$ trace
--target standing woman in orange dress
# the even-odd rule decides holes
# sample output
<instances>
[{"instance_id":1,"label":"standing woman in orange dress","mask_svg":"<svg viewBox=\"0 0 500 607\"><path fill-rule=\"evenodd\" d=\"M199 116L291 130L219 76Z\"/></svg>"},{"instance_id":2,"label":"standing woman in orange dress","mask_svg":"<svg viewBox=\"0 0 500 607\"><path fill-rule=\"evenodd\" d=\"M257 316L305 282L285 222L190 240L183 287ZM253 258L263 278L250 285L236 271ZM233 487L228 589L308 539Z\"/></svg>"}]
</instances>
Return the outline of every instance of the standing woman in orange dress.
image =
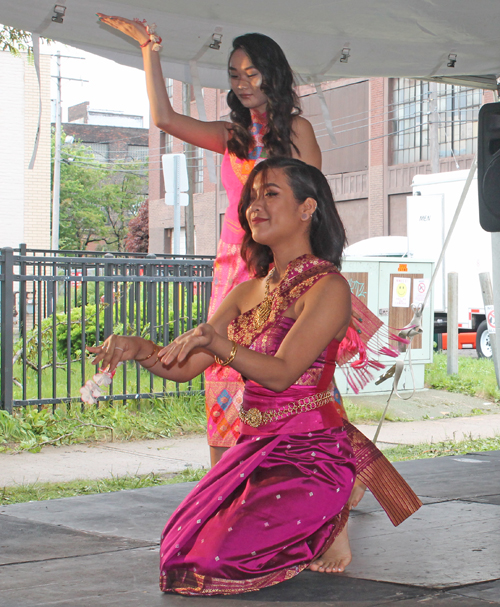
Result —
<instances>
[{"instance_id":1,"label":"standing woman in orange dress","mask_svg":"<svg viewBox=\"0 0 500 607\"><path fill-rule=\"evenodd\" d=\"M321 154L312 126L301 114L298 97L294 89L293 73L282 50L276 42L265 35L254 33L242 35L234 39L228 65L230 89L227 99L231 112L231 122L221 121L206 122L175 112L168 98L158 52L160 39L142 22L97 13L100 21L135 39L142 50L147 87L153 122L161 130L185 142L223 155L221 177L228 196L229 205L226 211L215 263L212 293L209 312L210 318L228 293L236 286L250 277L239 252L244 234L238 219L238 204L242 190L248 176L255 164L266 157L281 156L296 158L321 169ZM206 371L206 406L208 422L208 441L210 446L212 466L218 461L226 449L234 445L239 435L239 421L238 412L243 396L243 382L239 373L232 369L215 364Z\"/></svg>"}]
</instances>

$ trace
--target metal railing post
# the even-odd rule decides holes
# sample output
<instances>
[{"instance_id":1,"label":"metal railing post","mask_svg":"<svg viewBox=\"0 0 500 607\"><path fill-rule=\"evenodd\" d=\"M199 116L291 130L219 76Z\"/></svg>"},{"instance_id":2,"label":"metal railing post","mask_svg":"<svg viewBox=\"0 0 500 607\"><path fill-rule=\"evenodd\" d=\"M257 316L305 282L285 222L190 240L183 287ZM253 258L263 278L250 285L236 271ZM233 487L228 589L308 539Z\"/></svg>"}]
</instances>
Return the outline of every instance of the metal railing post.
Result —
<instances>
[{"instance_id":1,"label":"metal railing post","mask_svg":"<svg viewBox=\"0 0 500 607\"><path fill-rule=\"evenodd\" d=\"M174 320L173 324L174 328L174 339L180 335L180 297L179 288L180 282L174 278L179 278L180 274L180 266L176 264L173 267L173 275L174 279L173 284L173 299L172 297Z\"/></svg>"},{"instance_id":2,"label":"metal railing post","mask_svg":"<svg viewBox=\"0 0 500 607\"><path fill-rule=\"evenodd\" d=\"M14 253L12 248L9 247L2 249L3 261L3 278L1 294L1 408L12 414L13 408L13 357L14 335L14 286L13 282L14 268Z\"/></svg>"},{"instance_id":3,"label":"metal railing post","mask_svg":"<svg viewBox=\"0 0 500 607\"><path fill-rule=\"evenodd\" d=\"M144 322L149 323L150 329L149 333L151 341L156 342L157 338L156 302L156 282L152 281L148 281L146 285L147 295L147 316ZM155 274L155 266L152 264L148 264L145 269L146 276L153 277ZM156 259L156 255L152 254L148 254L145 259Z\"/></svg>"},{"instance_id":4,"label":"metal railing post","mask_svg":"<svg viewBox=\"0 0 500 607\"><path fill-rule=\"evenodd\" d=\"M105 281L104 286L104 340L113 333L113 289L114 283L110 281ZM104 277L109 277L113 276L113 263L105 263L104 270ZM104 258L112 259L115 257L110 253L105 253Z\"/></svg>"}]
</instances>

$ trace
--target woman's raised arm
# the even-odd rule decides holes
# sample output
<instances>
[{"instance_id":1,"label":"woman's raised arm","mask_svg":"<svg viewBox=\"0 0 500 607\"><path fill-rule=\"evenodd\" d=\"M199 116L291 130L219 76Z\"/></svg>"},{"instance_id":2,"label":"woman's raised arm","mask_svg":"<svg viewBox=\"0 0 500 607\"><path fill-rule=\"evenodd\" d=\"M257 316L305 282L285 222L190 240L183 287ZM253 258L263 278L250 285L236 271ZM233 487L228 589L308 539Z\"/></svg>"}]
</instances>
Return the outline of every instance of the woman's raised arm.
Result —
<instances>
[{"instance_id":1,"label":"woman's raised arm","mask_svg":"<svg viewBox=\"0 0 500 607\"><path fill-rule=\"evenodd\" d=\"M297 158L321 170L322 164L322 154L312 126L310 122L302 116L297 116L293 122L293 129L294 133L292 140L298 151L298 155L294 149L293 157Z\"/></svg>"},{"instance_id":2,"label":"woman's raised arm","mask_svg":"<svg viewBox=\"0 0 500 607\"><path fill-rule=\"evenodd\" d=\"M96 13L101 22L118 30L137 41L142 49L147 88L153 122L157 127L171 135L187 143L206 149L220 153L224 153L228 137L228 130L232 124L222 121L204 122L191 117L180 114L174 110L168 97L158 52L152 50L153 44L147 43L150 38L145 26L139 22L116 16L110 16L100 13Z\"/></svg>"}]
</instances>

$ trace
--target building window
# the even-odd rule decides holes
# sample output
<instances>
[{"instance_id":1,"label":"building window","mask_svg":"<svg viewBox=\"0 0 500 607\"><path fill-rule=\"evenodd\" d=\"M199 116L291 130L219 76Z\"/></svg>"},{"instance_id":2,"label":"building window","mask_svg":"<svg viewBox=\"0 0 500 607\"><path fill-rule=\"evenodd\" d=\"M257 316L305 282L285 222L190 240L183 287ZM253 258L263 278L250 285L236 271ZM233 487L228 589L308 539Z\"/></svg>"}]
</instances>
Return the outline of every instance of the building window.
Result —
<instances>
[{"instance_id":1,"label":"building window","mask_svg":"<svg viewBox=\"0 0 500 607\"><path fill-rule=\"evenodd\" d=\"M164 229L164 242L163 253L166 254L170 254L172 253L173 245L173 229L171 228L166 228L168 229Z\"/></svg>"},{"instance_id":2,"label":"building window","mask_svg":"<svg viewBox=\"0 0 500 607\"><path fill-rule=\"evenodd\" d=\"M392 104L388 114L392 117L392 164L404 164L429 160L429 136L430 88L428 82L406 79L393 79ZM477 145L477 126L478 114L482 99L482 90L439 83L435 86L437 90L437 109L439 154L442 158L476 153Z\"/></svg>"},{"instance_id":3,"label":"building window","mask_svg":"<svg viewBox=\"0 0 500 607\"><path fill-rule=\"evenodd\" d=\"M439 83L438 88L439 141L439 151L440 157L471 155L475 153L477 149L478 115L482 100L482 90L443 84Z\"/></svg>"},{"instance_id":4,"label":"building window","mask_svg":"<svg viewBox=\"0 0 500 607\"><path fill-rule=\"evenodd\" d=\"M173 228L165 228L164 231L164 254L174 254L174 232ZM179 255L186 255L186 232L185 227L180 227L180 240L179 244L180 248Z\"/></svg>"},{"instance_id":5,"label":"building window","mask_svg":"<svg viewBox=\"0 0 500 607\"><path fill-rule=\"evenodd\" d=\"M149 146L133 145L128 145L127 150L128 158L136 162L147 162L149 155Z\"/></svg>"},{"instance_id":6,"label":"building window","mask_svg":"<svg viewBox=\"0 0 500 607\"><path fill-rule=\"evenodd\" d=\"M168 154L173 153L173 136L167 133L165 133L165 139L164 146L165 152L163 152Z\"/></svg>"},{"instance_id":7,"label":"building window","mask_svg":"<svg viewBox=\"0 0 500 607\"><path fill-rule=\"evenodd\" d=\"M187 248L186 245L186 231L185 227L181 227L180 230L180 241L179 246L180 244L180 249L179 254L182 255L186 255Z\"/></svg>"},{"instance_id":8,"label":"building window","mask_svg":"<svg viewBox=\"0 0 500 607\"><path fill-rule=\"evenodd\" d=\"M161 154L168 154L173 153L173 136L163 131L160 131L160 146Z\"/></svg>"},{"instance_id":9,"label":"building window","mask_svg":"<svg viewBox=\"0 0 500 607\"><path fill-rule=\"evenodd\" d=\"M165 81L166 90L169 98L171 99L173 96L173 79L171 78L166 78Z\"/></svg>"},{"instance_id":10,"label":"building window","mask_svg":"<svg viewBox=\"0 0 500 607\"><path fill-rule=\"evenodd\" d=\"M99 162L108 162L109 156L109 144L105 143L91 143L87 145L89 145L92 150L95 160Z\"/></svg>"},{"instance_id":11,"label":"building window","mask_svg":"<svg viewBox=\"0 0 500 607\"><path fill-rule=\"evenodd\" d=\"M419 80L401 79L393 79L392 102L392 107L389 115L392 115L393 128L389 130L392 134L392 164L404 164L428 160L428 133L429 83Z\"/></svg>"},{"instance_id":12,"label":"building window","mask_svg":"<svg viewBox=\"0 0 500 607\"><path fill-rule=\"evenodd\" d=\"M194 146L193 151L193 178L194 184L193 193L203 193L204 179L204 162L203 149Z\"/></svg>"}]
</instances>

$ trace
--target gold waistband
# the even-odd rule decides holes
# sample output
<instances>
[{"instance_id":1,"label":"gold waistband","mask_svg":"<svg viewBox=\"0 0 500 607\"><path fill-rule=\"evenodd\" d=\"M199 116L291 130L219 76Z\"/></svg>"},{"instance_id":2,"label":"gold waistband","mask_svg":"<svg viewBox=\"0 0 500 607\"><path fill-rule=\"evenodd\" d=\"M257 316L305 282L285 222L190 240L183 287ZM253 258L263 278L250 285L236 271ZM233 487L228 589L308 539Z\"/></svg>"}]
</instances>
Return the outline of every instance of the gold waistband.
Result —
<instances>
[{"instance_id":1,"label":"gold waistband","mask_svg":"<svg viewBox=\"0 0 500 607\"><path fill-rule=\"evenodd\" d=\"M333 397L331 391L325 391L298 400L278 409L272 409L262 413L258 408L253 408L246 410L241 408L239 412L239 417L243 423L254 428L300 413L313 410L333 401Z\"/></svg>"}]
</instances>

